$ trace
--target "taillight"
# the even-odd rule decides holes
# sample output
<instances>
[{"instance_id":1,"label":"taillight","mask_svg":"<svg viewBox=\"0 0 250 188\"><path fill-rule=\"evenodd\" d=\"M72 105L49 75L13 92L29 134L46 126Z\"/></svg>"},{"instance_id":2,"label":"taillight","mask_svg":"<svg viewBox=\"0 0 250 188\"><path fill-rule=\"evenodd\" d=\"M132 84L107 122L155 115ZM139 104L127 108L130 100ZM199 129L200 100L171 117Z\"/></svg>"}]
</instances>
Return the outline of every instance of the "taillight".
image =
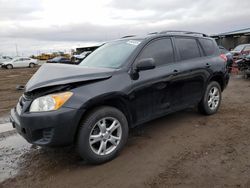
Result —
<instances>
[{"instance_id":1,"label":"taillight","mask_svg":"<svg viewBox=\"0 0 250 188\"><path fill-rule=\"evenodd\" d=\"M220 57L221 58L226 62L227 62L227 58L225 54L221 54Z\"/></svg>"}]
</instances>

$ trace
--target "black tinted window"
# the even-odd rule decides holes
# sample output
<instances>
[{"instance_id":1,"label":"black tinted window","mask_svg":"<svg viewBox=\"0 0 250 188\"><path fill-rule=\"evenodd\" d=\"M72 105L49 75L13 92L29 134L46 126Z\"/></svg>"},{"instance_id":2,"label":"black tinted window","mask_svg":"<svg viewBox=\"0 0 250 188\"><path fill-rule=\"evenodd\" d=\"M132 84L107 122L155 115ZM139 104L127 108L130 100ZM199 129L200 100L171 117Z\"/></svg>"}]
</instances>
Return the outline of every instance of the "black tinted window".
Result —
<instances>
[{"instance_id":1,"label":"black tinted window","mask_svg":"<svg viewBox=\"0 0 250 188\"><path fill-rule=\"evenodd\" d=\"M145 47L140 55L138 60L146 58L154 58L156 65L160 65L172 62L174 61L174 54L171 39L167 38L163 39L156 40L152 42Z\"/></svg>"},{"instance_id":2,"label":"black tinted window","mask_svg":"<svg viewBox=\"0 0 250 188\"><path fill-rule=\"evenodd\" d=\"M200 42L204 50L206 55L209 56L214 55L216 52L216 47L213 41L209 39L199 39Z\"/></svg>"},{"instance_id":3,"label":"black tinted window","mask_svg":"<svg viewBox=\"0 0 250 188\"><path fill-rule=\"evenodd\" d=\"M195 39L187 38L176 38L176 45L179 50L180 56L182 60L184 60L200 57L200 54L198 45Z\"/></svg>"}]
</instances>

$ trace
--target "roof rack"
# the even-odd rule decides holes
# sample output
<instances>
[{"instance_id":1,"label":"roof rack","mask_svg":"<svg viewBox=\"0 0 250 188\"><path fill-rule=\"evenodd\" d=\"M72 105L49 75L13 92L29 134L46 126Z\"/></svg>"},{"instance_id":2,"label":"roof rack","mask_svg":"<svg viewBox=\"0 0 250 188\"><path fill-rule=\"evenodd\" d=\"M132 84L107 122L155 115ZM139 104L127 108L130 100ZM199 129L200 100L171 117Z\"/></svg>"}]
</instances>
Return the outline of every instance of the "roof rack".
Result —
<instances>
[{"instance_id":1,"label":"roof rack","mask_svg":"<svg viewBox=\"0 0 250 188\"><path fill-rule=\"evenodd\" d=\"M122 38L126 38L135 37L137 35L129 35L121 37Z\"/></svg>"},{"instance_id":2,"label":"roof rack","mask_svg":"<svg viewBox=\"0 0 250 188\"><path fill-rule=\"evenodd\" d=\"M158 33L161 34L181 34L192 35L199 36L208 37L208 35L203 33L196 32L186 31L172 30L165 30L167 31L162 31Z\"/></svg>"},{"instance_id":3,"label":"roof rack","mask_svg":"<svg viewBox=\"0 0 250 188\"><path fill-rule=\"evenodd\" d=\"M154 35L159 33L157 32L150 32L152 33L148 33L148 35Z\"/></svg>"}]
</instances>

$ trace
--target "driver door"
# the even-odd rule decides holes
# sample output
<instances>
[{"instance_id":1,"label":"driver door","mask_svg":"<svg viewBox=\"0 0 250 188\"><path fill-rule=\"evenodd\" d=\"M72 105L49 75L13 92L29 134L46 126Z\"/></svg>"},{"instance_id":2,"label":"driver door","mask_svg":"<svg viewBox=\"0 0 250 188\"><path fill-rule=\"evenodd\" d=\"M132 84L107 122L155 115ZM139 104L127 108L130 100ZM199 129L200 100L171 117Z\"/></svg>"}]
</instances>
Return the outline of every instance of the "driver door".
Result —
<instances>
[{"instance_id":1,"label":"driver door","mask_svg":"<svg viewBox=\"0 0 250 188\"><path fill-rule=\"evenodd\" d=\"M132 103L134 107L134 112L136 113L137 123L141 123L157 117L159 117L174 110L174 109L178 107L181 98L181 94L178 89L182 85L178 84L178 78L176 81L175 79L177 75L175 72L177 69L175 62L175 55L173 46L171 38L160 38L152 41L146 45L135 61L133 66L135 66L138 61L145 58L154 58L156 65L155 69L147 70L138 72L140 78L132 81L133 93L134 99Z\"/></svg>"},{"instance_id":2,"label":"driver door","mask_svg":"<svg viewBox=\"0 0 250 188\"><path fill-rule=\"evenodd\" d=\"M16 67L22 67L23 65L23 58L19 58L17 59L13 62L13 66Z\"/></svg>"}]
</instances>

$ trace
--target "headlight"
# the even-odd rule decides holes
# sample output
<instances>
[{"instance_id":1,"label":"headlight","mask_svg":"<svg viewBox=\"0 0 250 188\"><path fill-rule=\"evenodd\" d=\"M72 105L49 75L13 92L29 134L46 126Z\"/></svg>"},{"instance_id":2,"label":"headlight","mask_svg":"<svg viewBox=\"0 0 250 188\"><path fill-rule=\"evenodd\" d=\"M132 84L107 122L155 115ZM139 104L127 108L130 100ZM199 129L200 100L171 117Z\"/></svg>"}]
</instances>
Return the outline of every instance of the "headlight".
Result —
<instances>
[{"instance_id":1,"label":"headlight","mask_svg":"<svg viewBox=\"0 0 250 188\"><path fill-rule=\"evenodd\" d=\"M31 105L29 111L32 112L52 111L58 109L74 94L71 92L62 92L64 93L51 94L46 96L40 97L34 100Z\"/></svg>"}]
</instances>

